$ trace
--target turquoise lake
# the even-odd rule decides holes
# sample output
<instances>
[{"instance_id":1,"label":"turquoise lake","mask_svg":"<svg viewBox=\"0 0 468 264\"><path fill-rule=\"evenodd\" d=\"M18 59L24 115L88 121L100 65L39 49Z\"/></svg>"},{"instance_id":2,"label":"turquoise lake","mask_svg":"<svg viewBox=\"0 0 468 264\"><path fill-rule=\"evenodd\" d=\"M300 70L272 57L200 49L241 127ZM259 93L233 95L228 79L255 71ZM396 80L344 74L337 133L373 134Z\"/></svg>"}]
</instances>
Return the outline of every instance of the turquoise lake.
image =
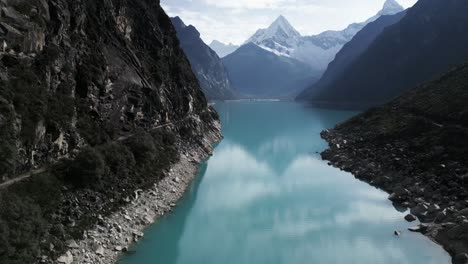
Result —
<instances>
[{"instance_id":1,"label":"turquoise lake","mask_svg":"<svg viewBox=\"0 0 468 264\"><path fill-rule=\"evenodd\" d=\"M216 147L214 154L200 169L200 173L176 209L148 229L143 240L132 248L133 253L121 259L120 264L302 264L310 263L339 264L345 263L368 264L451 264L449 255L439 246L420 234L410 233L407 228L415 225L404 220L405 213L397 211L387 199L388 194L357 180L350 174L329 166L318 154L328 146L319 136L321 131L347 119L357 113L309 108L291 102L222 102L215 105L222 121L225 139ZM402 237L397 237L392 234L396 230L402 230Z\"/></svg>"}]
</instances>

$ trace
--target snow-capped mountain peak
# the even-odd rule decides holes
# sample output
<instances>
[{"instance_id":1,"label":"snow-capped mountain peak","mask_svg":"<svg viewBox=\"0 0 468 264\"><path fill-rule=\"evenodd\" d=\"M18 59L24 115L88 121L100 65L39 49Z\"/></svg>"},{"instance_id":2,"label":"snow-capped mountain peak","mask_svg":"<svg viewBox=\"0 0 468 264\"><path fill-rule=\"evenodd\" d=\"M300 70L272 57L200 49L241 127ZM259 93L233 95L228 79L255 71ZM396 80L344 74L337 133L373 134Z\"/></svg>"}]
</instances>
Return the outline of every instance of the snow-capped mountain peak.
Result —
<instances>
[{"instance_id":1,"label":"snow-capped mountain peak","mask_svg":"<svg viewBox=\"0 0 468 264\"><path fill-rule=\"evenodd\" d=\"M291 51L297 44L301 40L302 36L289 22L285 17L281 15L266 29L260 29L249 39L244 44L253 43L269 51L273 52L278 55L285 56L290 56Z\"/></svg>"},{"instance_id":2,"label":"snow-capped mountain peak","mask_svg":"<svg viewBox=\"0 0 468 264\"><path fill-rule=\"evenodd\" d=\"M246 43L254 43L258 45L262 45L262 42L274 40L280 44L285 44L289 45L291 41L297 40L297 39L301 38L301 34L293 27L285 17L281 15L266 29L259 29L251 38L246 41Z\"/></svg>"},{"instance_id":3,"label":"snow-capped mountain peak","mask_svg":"<svg viewBox=\"0 0 468 264\"><path fill-rule=\"evenodd\" d=\"M280 15L267 30L268 34L273 36L278 34L280 33L284 33L289 37L300 37L301 35L289 22L284 16Z\"/></svg>"}]
</instances>

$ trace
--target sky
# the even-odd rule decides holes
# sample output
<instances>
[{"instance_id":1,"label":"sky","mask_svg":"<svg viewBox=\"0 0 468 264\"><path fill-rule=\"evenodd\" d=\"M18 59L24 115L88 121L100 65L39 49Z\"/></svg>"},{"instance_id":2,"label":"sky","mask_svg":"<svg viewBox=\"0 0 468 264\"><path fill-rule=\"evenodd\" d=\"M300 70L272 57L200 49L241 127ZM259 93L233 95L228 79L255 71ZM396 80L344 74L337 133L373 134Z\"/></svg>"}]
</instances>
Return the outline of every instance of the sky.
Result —
<instances>
[{"instance_id":1,"label":"sky","mask_svg":"<svg viewBox=\"0 0 468 264\"><path fill-rule=\"evenodd\" d=\"M266 28L280 15L284 15L295 28L303 35L313 35L328 30L340 30L346 28L350 23L362 22L376 14L382 7L386 0L161 0L161 5L170 16L180 16L187 25L192 24L200 31L202 39L208 44L215 39L225 43L242 44L260 28ZM408 8L415 4L418 0L397 0L403 7Z\"/></svg>"}]
</instances>

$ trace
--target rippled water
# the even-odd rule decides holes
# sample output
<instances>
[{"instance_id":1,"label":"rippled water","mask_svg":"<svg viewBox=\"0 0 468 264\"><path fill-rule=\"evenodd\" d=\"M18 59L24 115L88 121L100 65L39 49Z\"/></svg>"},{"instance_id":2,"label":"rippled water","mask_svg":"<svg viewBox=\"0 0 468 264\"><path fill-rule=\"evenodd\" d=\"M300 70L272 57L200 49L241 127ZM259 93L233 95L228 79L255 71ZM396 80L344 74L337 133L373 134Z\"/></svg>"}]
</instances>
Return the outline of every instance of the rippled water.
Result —
<instances>
[{"instance_id":1,"label":"rippled water","mask_svg":"<svg viewBox=\"0 0 468 264\"><path fill-rule=\"evenodd\" d=\"M216 149L214 155L201 169L199 176L175 211L148 229L142 242L133 248L134 252L123 259L121 264L147 264L151 263L172 264L301 264L309 263L410 264L439 264L450 263L450 258L440 247L421 235L408 232L406 228L413 225L402 220L405 213L396 211L387 199L387 194L357 180L351 175L331 167L321 160L318 153L326 148L326 143L320 139L319 132L352 116L354 112L332 111L307 108L294 103L276 102L226 102L215 105L222 119L225 138ZM393 235L394 230L403 230L401 238Z\"/></svg>"}]
</instances>

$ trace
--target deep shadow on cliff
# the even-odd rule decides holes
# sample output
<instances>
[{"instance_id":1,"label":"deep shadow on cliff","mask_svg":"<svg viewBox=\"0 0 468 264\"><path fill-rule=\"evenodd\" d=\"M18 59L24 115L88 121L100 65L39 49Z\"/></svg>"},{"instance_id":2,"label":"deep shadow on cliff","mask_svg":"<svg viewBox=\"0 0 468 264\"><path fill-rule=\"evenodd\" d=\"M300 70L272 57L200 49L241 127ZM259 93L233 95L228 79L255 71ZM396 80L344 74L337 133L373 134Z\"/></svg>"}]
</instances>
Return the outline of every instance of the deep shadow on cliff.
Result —
<instances>
[{"instance_id":1,"label":"deep shadow on cliff","mask_svg":"<svg viewBox=\"0 0 468 264\"><path fill-rule=\"evenodd\" d=\"M93 225L128 201L134 190L147 188L160 179L171 163L177 161L179 150L201 145L206 133L216 133L217 114L209 107L187 60L181 49L171 22L160 6L159 1L147 0L74 0L0 0L0 183L37 168L44 168L46 172L14 185L0 190L0 263L35 263L41 255L56 257L65 250L65 240L81 238L84 230Z\"/></svg>"},{"instance_id":2,"label":"deep shadow on cliff","mask_svg":"<svg viewBox=\"0 0 468 264\"><path fill-rule=\"evenodd\" d=\"M173 17L171 20L176 30L181 46L190 62L193 70L207 99L212 100L232 100L238 98L237 92L231 87L231 81L227 71L221 60L216 53L207 45L203 42L197 29L193 25L186 26L180 17Z\"/></svg>"},{"instance_id":3,"label":"deep shadow on cliff","mask_svg":"<svg viewBox=\"0 0 468 264\"><path fill-rule=\"evenodd\" d=\"M330 143L330 148L321 155L335 166L352 173L358 178L370 183L391 193L389 199L402 206L411 208L411 213L417 216L425 225L419 230L442 244L454 258L454 263L468 263L468 110L468 64L464 64L435 80L414 89L382 107L370 110L328 131L323 132L322 136Z\"/></svg>"}]
</instances>

